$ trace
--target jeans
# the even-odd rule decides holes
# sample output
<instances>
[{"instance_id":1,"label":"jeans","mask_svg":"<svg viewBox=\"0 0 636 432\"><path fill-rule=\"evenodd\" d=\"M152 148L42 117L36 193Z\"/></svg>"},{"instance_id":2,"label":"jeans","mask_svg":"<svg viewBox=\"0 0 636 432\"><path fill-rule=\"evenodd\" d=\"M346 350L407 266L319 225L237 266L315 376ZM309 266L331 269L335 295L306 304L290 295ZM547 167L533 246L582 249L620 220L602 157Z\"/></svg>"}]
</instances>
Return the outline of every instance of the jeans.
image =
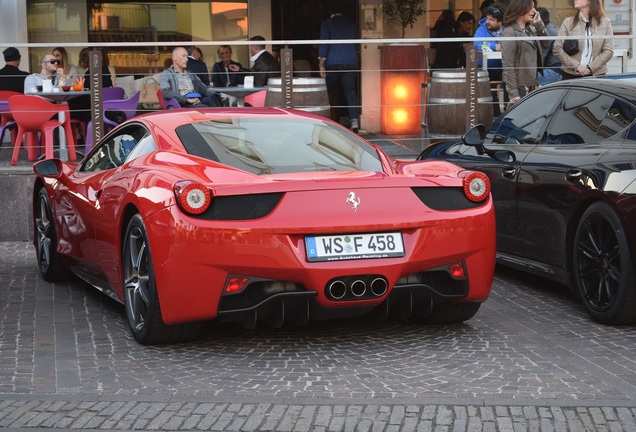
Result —
<instances>
[{"instance_id":1,"label":"jeans","mask_svg":"<svg viewBox=\"0 0 636 432\"><path fill-rule=\"evenodd\" d=\"M538 73L538 79L539 85L544 85L562 80L562 75L553 69L549 68L544 68L543 73Z\"/></svg>"},{"instance_id":2,"label":"jeans","mask_svg":"<svg viewBox=\"0 0 636 432\"><path fill-rule=\"evenodd\" d=\"M216 93L209 96L205 96L200 98L200 103L191 105L184 105L190 108L199 108L218 107L222 107L223 104L219 96Z\"/></svg>"},{"instance_id":3,"label":"jeans","mask_svg":"<svg viewBox=\"0 0 636 432\"><path fill-rule=\"evenodd\" d=\"M333 106L335 102L335 95L339 86L346 103L350 119L359 119L359 104L356 90L357 82L357 65L330 65L326 67L326 83L330 104Z\"/></svg>"}]
</instances>

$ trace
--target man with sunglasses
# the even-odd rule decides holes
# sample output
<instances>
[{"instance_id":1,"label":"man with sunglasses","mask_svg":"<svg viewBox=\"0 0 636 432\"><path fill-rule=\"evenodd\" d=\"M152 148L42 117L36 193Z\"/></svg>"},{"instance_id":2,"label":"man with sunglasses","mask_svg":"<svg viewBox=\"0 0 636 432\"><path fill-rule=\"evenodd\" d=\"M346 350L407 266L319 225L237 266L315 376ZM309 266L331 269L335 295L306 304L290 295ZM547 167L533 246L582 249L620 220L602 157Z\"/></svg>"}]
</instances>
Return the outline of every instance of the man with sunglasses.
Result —
<instances>
[{"instance_id":1,"label":"man with sunglasses","mask_svg":"<svg viewBox=\"0 0 636 432\"><path fill-rule=\"evenodd\" d=\"M43 80L47 79L51 81L54 88L57 84L57 77L56 73L60 63L53 54L47 54L42 57L41 64L41 72L32 74L26 77L24 84L24 93L33 93L42 92Z\"/></svg>"}]
</instances>

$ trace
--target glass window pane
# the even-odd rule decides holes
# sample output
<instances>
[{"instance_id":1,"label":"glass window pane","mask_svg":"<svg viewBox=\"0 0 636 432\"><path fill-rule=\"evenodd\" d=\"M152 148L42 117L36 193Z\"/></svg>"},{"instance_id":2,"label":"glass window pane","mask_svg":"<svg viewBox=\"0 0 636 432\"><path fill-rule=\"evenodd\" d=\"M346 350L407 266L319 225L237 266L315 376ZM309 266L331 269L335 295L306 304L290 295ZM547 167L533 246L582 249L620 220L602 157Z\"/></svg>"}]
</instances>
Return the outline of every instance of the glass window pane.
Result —
<instances>
[{"instance_id":1,"label":"glass window pane","mask_svg":"<svg viewBox=\"0 0 636 432\"><path fill-rule=\"evenodd\" d=\"M601 124L613 102L613 98L596 92L579 89L574 89L569 92L564 101L562 108L557 114L551 123L545 141L550 144L574 144L591 143L598 140L596 134Z\"/></svg>"},{"instance_id":2,"label":"glass window pane","mask_svg":"<svg viewBox=\"0 0 636 432\"><path fill-rule=\"evenodd\" d=\"M565 90L561 89L553 89L544 91L538 91L533 95L522 103L517 105L503 117L501 117L494 123L489 132L487 137L487 141L491 140L496 143L510 142L511 140L529 144L538 142L542 130L546 122L552 115Z\"/></svg>"},{"instance_id":3,"label":"glass window pane","mask_svg":"<svg viewBox=\"0 0 636 432\"><path fill-rule=\"evenodd\" d=\"M608 111L598 131L596 140L602 140L614 136L623 130L636 120L636 108L632 105L624 101L616 100L614 102Z\"/></svg>"}]
</instances>

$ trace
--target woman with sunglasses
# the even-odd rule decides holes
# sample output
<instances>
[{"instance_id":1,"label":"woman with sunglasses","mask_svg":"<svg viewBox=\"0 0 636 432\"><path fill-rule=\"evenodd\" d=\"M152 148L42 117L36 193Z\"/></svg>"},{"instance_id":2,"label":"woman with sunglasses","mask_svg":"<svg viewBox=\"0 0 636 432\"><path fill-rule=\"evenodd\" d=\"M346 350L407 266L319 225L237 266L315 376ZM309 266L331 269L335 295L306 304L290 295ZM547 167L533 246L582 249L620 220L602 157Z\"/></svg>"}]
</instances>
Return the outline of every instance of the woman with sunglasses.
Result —
<instances>
[{"instance_id":1,"label":"woman with sunglasses","mask_svg":"<svg viewBox=\"0 0 636 432\"><path fill-rule=\"evenodd\" d=\"M65 48L61 47L57 47L52 50L52 53L56 59L60 62L58 69L57 74L64 82L69 82L69 84L74 78L78 76L78 72L76 67L70 63L68 54Z\"/></svg>"},{"instance_id":2,"label":"woman with sunglasses","mask_svg":"<svg viewBox=\"0 0 636 432\"><path fill-rule=\"evenodd\" d=\"M43 80L51 80L53 88L58 85L58 79L57 72L60 62L51 54L47 54L42 57L41 64L41 69L40 73L35 73L26 77L24 84L24 93L34 93L43 91Z\"/></svg>"}]
</instances>

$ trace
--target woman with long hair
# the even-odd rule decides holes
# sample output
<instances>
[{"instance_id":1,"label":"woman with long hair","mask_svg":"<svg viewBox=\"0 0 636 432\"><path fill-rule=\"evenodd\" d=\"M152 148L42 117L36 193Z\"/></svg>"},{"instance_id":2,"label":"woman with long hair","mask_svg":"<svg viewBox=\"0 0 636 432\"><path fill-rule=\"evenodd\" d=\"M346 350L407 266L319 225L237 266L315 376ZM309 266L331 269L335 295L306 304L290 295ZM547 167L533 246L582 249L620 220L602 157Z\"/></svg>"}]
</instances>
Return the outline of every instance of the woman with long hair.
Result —
<instances>
[{"instance_id":1,"label":"woman with long hair","mask_svg":"<svg viewBox=\"0 0 636 432\"><path fill-rule=\"evenodd\" d=\"M102 52L102 66L101 70L102 74L102 87L113 87L114 84L113 80L114 76L111 71L109 65L109 60L107 51L103 48L96 48ZM89 61L90 51L95 48L90 49L88 48L83 48L79 54L78 66L85 70L84 79L85 77L85 88L90 89L91 83L89 67Z\"/></svg>"},{"instance_id":2,"label":"woman with long hair","mask_svg":"<svg viewBox=\"0 0 636 432\"><path fill-rule=\"evenodd\" d=\"M527 38L531 37L548 35L539 13L535 10L533 0L512 0L507 6L504 18L504 29L501 37L516 37L516 40L501 41L503 70L502 79L509 98L509 105L514 103L538 86L537 72L542 68L542 46L549 47L550 40L538 41Z\"/></svg>"},{"instance_id":3,"label":"woman with long hair","mask_svg":"<svg viewBox=\"0 0 636 432\"><path fill-rule=\"evenodd\" d=\"M603 39L592 39L588 37L595 35L603 35L612 36L613 32L610 20L607 16L600 0L574 0L574 6L577 11L573 16L565 18L558 32L558 36L579 36L578 39L571 40L557 39L553 47L553 54L562 62L561 71L564 79L578 78L591 75L598 76L607 74L607 64L613 56L614 41L611 37Z\"/></svg>"},{"instance_id":4,"label":"woman with long hair","mask_svg":"<svg viewBox=\"0 0 636 432\"><path fill-rule=\"evenodd\" d=\"M71 81L78 76L78 72L75 66L70 63L68 53L64 47L55 47L52 51L52 53L58 61L60 61L57 74L62 78L67 81Z\"/></svg>"}]
</instances>

